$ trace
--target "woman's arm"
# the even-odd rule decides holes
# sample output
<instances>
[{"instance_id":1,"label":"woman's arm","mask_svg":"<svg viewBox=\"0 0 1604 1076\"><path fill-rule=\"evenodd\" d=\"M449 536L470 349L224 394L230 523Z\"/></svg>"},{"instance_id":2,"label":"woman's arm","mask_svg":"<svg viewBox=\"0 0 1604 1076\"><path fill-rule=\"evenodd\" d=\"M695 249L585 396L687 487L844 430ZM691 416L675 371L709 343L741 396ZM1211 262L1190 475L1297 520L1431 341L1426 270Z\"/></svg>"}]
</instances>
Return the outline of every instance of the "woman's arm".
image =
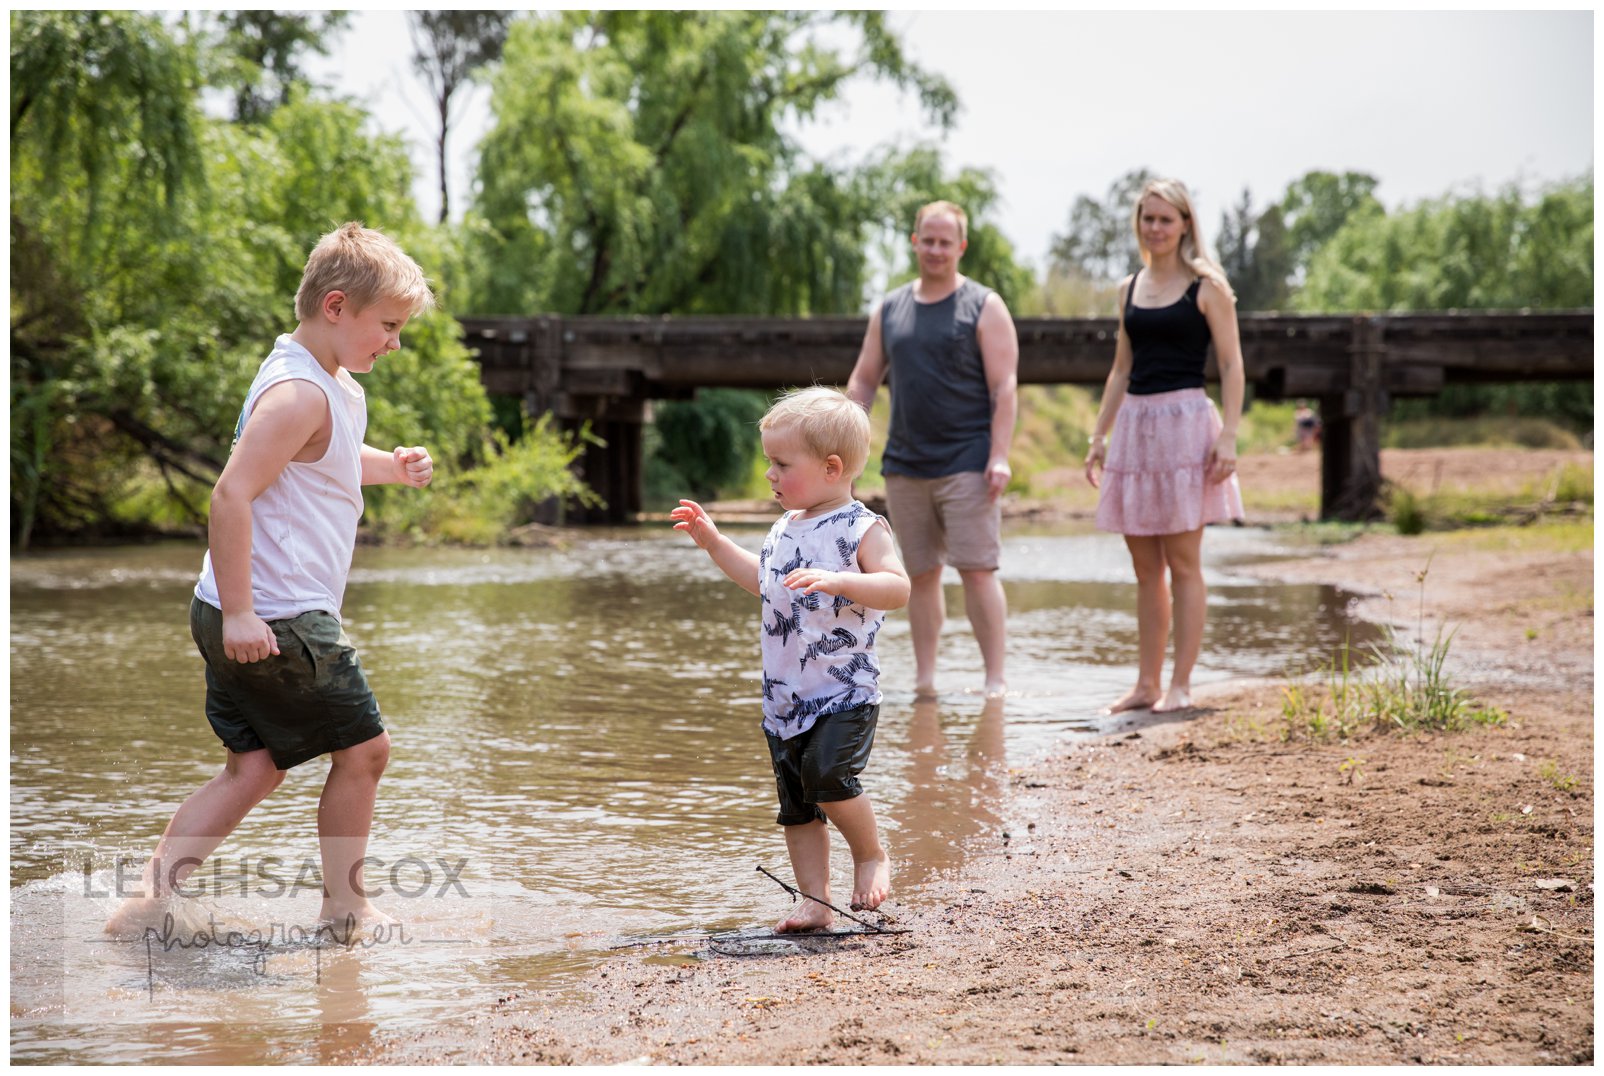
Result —
<instances>
[{"instance_id":1,"label":"woman's arm","mask_svg":"<svg viewBox=\"0 0 1604 1076\"><path fill-rule=\"evenodd\" d=\"M1134 282L1134 274L1122 280L1119 290L1119 320L1114 363L1105 384L1100 407L1091 436L1085 463L1085 474L1090 484L1096 489L1099 484L1097 473L1102 467L1106 451L1106 437L1125 396L1133 361L1132 348L1124 327L1123 316L1127 295Z\"/></svg>"},{"instance_id":2,"label":"woman's arm","mask_svg":"<svg viewBox=\"0 0 1604 1076\"><path fill-rule=\"evenodd\" d=\"M1235 471L1237 455L1236 441L1242 410L1245 387L1245 377L1234 297L1206 277L1199 289L1199 307L1208 323L1215 352L1221 386L1223 429L1211 451L1206 464L1207 473L1212 481L1223 481Z\"/></svg>"}]
</instances>

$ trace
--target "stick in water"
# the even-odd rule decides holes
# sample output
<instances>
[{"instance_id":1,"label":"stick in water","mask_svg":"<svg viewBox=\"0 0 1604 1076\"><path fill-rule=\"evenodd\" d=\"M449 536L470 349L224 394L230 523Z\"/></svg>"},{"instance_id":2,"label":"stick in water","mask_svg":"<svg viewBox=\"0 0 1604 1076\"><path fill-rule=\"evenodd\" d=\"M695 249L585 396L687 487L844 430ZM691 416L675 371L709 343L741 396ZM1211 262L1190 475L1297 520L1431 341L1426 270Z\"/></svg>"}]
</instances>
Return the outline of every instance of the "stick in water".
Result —
<instances>
[{"instance_id":1,"label":"stick in water","mask_svg":"<svg viewBox=\"0 0 1604 1076\"><path fill-rule=\"evenodd\" d=\"M795 898L800 897L816 902L868 928L875 933L885 933L884 928L860 918L819 898L802 892L774 875L761 865L757 865L756 870L774 881Z\"/></svg>"}]
</instances>

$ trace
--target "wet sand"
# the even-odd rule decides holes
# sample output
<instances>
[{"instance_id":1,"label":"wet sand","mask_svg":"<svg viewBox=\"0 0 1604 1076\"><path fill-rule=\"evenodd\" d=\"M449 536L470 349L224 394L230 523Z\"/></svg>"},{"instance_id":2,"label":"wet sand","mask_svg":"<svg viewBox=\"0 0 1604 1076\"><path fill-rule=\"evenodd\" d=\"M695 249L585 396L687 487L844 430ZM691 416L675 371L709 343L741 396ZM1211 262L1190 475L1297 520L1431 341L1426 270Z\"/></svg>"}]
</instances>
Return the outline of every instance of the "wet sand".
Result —
<instances>
[{"instance_id":1,"label":"wet sand","mask_svg":"<svg viewBox=\"0 0 1604 1076\"><path fill-rule=\"evenodd\" d=\"M1008 775L996 828L971 838L966 868L925 884L914 903L888 902L883 921L911 934L802 943L789 955L723 956L695 943L642 950L594 970L566 997L511 992L488 1011L420 1033L377 1034L339 1060L373 1063L970 1064L1072 1062L1122 1063L1587 1064L1593 1059L1593 575L1591 551L1562 555L1442 547L1444 538L1370 535L1308 558L1260 567L1268 578L1330 581L1372 594L1367 614L1414 624L1420 570L1430 563L1424 621L1455 625L1454 681L1510 715L1505 726L1436 734L1367 733L1345 742L1282 742L1280 684L1236 682L1199 695L1200 708L1183 716L1138 714L1096 741L1062 746Z\"/></svg>"}]
</instances>

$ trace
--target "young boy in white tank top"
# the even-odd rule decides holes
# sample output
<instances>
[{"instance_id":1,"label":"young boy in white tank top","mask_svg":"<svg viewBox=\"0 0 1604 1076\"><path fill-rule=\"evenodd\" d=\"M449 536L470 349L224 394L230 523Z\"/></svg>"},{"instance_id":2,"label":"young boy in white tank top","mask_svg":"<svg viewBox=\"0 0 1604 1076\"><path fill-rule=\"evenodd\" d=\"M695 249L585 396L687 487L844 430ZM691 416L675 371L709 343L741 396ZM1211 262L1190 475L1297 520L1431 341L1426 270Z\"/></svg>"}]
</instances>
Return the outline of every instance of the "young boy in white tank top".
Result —
<instances>
[{"instance_id":1,"label":"young boy in white tank top","mask_svg":"<svg viewBox=\"0 0 1604 1076\"><path fill-rule=\"evenodd\" d=\"M384 482L423 488L432 478L433 461L423 447L400 447L388 452L364 444L367 401L351 374L370 372L382 356L400 347L400 332L410 317L433 306L433 295L419 266L385 235L350 222L323 237L309 257L295 301L298 328L278 338L249 391L235 433L235 444L211 497L210 541L191 607L191 632L206 664L206 716L227 752L223 769L179 806L142 875L140 892L126 900L107 924L107 932L124 936L161 922L179 885L212 853L253 807L280 785L288 769L326 753L333 759L317 812L325 895L319 917L341 941L362 924L390 921L367 901L361 877L377 786L388 759L389 739L356 653L340 626L340 609L363 504L361 486Z\"/></svg>"}]
</instances>

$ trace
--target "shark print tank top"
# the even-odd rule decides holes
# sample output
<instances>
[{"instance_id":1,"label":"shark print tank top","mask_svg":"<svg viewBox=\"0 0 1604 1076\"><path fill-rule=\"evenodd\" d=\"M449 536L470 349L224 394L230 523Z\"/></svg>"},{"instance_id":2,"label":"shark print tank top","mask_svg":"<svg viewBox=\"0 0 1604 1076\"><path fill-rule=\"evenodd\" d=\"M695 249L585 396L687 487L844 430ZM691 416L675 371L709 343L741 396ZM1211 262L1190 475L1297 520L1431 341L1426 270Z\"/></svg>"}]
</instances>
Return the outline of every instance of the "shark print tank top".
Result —
<instances>
[{"instance_id":1,"label":"shark print tank top","mask_svg":"<svg viewBox=\"0 0 1604 1076\"><path fill-rule=\"evenodd\" d=\"M856 550L870 527L885 521L857 500L828 515L802 520L799 512L786 512L772 527L758 556L762 614L763 728L784 740L807 732L821 716L881 702L874 643L884 621L885 611L866 608L845 598L821 592L806 594L786 588L782 582L791 571L804 566L840 572L859 572Z\"/></svg>"}]
</instances>

